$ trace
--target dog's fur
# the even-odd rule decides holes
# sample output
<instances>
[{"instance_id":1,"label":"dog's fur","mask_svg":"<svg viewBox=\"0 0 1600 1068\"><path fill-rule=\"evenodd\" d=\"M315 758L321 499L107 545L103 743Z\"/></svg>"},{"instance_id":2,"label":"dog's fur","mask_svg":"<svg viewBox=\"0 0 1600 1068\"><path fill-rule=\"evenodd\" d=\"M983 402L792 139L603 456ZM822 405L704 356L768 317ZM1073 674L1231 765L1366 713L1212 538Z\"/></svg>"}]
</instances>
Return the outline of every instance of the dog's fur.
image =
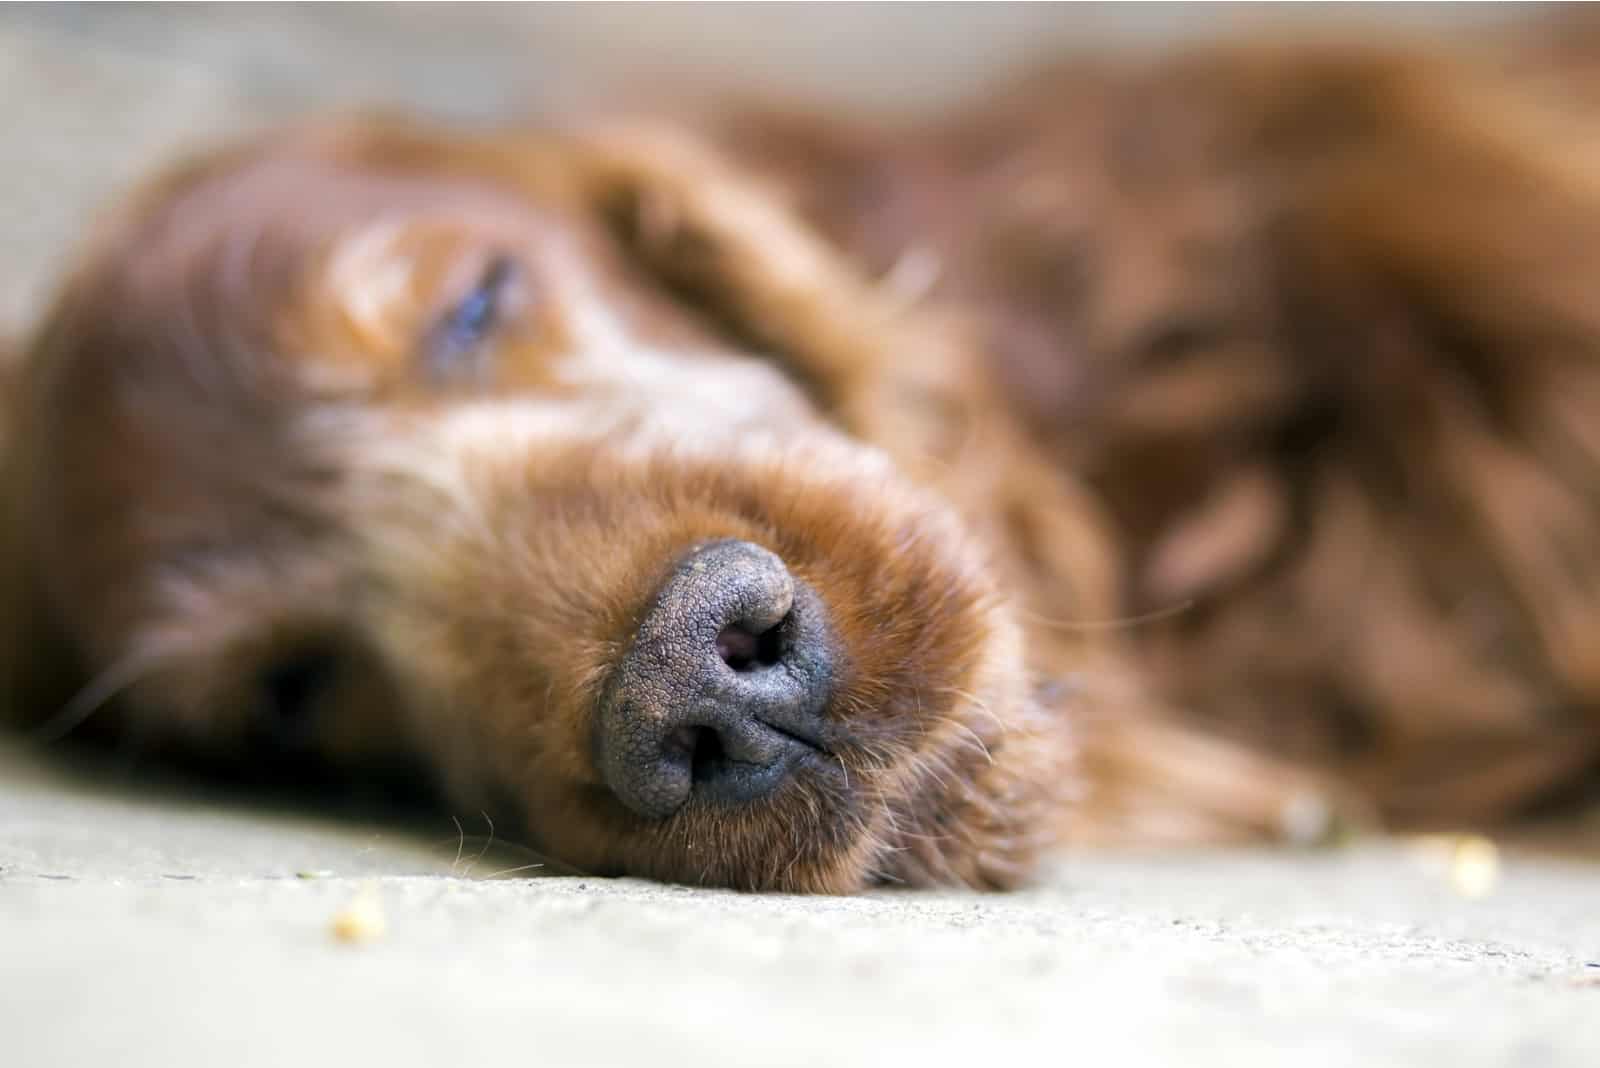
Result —
<instances>
[{"instance_id":1,"label":"dog's fur","mask_svg":"<svg viewBox=\"0 0 1600 1068\"><path fill-rule=\"evenodd\" d=\"M983 339L996 380L1040 451L1082 475L1113 515L1127 614L1188 607L1132 631L1142 678L1219 734L1358 783L1385 817L1406 824L1502 818L1590 776L1600 758L1600 321L1592 293L1600 266L1600 172L1588 143L1592 49L1539 34L1512 50L1429 51L1341 45L1204 49L1156 63L1081 64L1040 74L968 113L917 127L878 129L781 113L738 116L721 127L728 147L776 180L785 199L882 277L928 276L926 300L965 309Z\"/></svg>"},{"instance_id":2,"label":"dog's fur","mask_svg":"<svg viewBox=\"0 0 1600 1068\"><path fill-rule=\"evenodd\" d=\"M178 168L129 201L101 231L29 344L5 482L8 708L53 734L105 731L249 765L309 753L340 772L420 764L458 806L516 820L530 843L581 869L758 888L845 891L877 881L1014 886L1047 848L1079 840L1200 840L1306 831L1306 814L1341 810L1400 823L1505 817L1593 772L1600 749L1600 332L1600 175L1546 97L1521 92L1489 61L1357 48L1214 50L1153 64L1082 65L1045 74L962 115L889 130L768 113L728 117L693 135L653 125L481 136L368 121L286 132ZM691 546L729 536L767 545L822 596L844 663L827 715L844 741L770 799L740 808L694 803L662 823L634 817L605 790L591 754L595 702L656 587ZM514 264L493 332L461 341L456 312L499 257Z\"/></svg>"}]
</instances>

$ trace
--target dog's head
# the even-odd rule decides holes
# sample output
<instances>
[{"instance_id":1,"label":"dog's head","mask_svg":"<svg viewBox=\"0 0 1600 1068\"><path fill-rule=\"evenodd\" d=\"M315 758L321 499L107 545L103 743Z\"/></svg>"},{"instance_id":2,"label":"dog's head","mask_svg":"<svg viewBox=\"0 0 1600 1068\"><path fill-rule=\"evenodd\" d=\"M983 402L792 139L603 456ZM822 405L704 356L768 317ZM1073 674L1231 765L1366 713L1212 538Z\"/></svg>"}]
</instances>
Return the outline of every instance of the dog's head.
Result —
<instances>
[{"instance_id":1,"label":"dog's head","mask_svg":"<svg viewBox=\"0 0 1600 1068\"><path fill-rule=\"evenodd\" d=\"M784 218L685 146L630 137L476 137L365 124L277 136L200 162L161 179L100 235L35 337L13 450L9 522L27 625L10 643L14 673L55 698L59 730L83 719L250 763L287 748L350 767L420 756L456 804L520 818L531 844L580 869L749 887L844 891L877 879L1007 886L1025 873L1068 782L1066 728L1036 700L1025 647L992 555L952 507L863 437L935 454L949 414L923 440L895 411L939 411L934 401L884 381L891 361L924 371L950 354L903 354L891 309Z\"/></svg>"}]
</instances>

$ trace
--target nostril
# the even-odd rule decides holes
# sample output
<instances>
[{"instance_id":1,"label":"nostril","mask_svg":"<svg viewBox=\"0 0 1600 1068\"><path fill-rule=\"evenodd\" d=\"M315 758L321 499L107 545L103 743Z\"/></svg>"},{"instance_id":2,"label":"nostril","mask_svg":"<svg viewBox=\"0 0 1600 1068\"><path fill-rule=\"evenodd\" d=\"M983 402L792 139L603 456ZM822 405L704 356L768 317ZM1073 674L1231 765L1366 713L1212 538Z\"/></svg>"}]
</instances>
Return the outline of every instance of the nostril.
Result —
<instances>
[{"instance_id":1,"label":"nostril","mask_svg":"<svg viewBox=\"0 0 1600 1068\"><path fill-rule=\"evenodd\" d=\"M298 743L306 740L314 728L314 709L336 681L339 665L335 653L320 649L307 649L290 655L263 670L258 681L266 712L265 728L274 739L283 743Z\"/></svg>"},{"instance_id":2,"label":"nostril","mask_svg":"<svg viewBox=\"0 0 1600 1068\"><path fill-rule=\"evenodd\" d=\"M747 670L756 657L759 644L759 637L738 626L731 626L721 631L716 638L717 653L725 664L737 671Z\"/></svg>"},{"instance_id":3,"label":"nostril","mask_svg":"<svg viewBox=\"0 0 1600 1068\"><path fill-rule=\"evenodd\" d=\"M691 783L699 785L711 783L726 774L732 764L738 763L730 753L722 735L714 726L684 726L674 730L663 740L662 757L667 764L688 768Z\"/></svg>"},{"instance_id":4,"label":"nostril","mask_svg":"<svg viewBox=\"0 0 1600 1068\"><path fill-rule=\"evenodd\" d=\"M742 624L730 625L718 633L716 640L716 650L723 662L736 672L744 672L777 664L783 657L783 627L788 617L784 621L759 633L754 632Z\"/></svg>"},{"instance_id":5,"label":"nostril","mask_svg":"<svg viewBox=\"0 0 1600 1068\"><path fill-rule=\"evenodd\" d=\"M691 757L691 781L697 784L704 784L712 781L721 775L729 759L720 734L716 730L708 728L698 728Z\"/></svg>"},{"instance_id":6,"label":"nostril","mask_svg":"<svg viewBox=\"0 0 1600 1068\"><path fill-rule=\"evenodd\" d=\"M714 727L694 725L679 727L669 733L663 741L661 755L666 764L689 768L691 782L702 783L714 778L728 758L726 747L719 733Z\"/></svg>"}]
</instances>

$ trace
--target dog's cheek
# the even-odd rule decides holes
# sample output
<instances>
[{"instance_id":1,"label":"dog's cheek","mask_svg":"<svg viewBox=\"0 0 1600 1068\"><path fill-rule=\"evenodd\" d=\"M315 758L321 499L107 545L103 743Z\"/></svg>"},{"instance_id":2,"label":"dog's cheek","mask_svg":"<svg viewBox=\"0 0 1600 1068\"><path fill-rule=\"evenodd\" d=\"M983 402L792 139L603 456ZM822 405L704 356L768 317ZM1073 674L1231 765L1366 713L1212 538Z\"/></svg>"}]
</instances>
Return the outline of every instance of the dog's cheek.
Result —
<instances>
[{"instance_id":1,"label":"dog's cheek","mask_svg":"<svg viewBox=\"0 0 1600 1068\"><path fill-rule=\"evenodd\" d=\"M964 620L965 630L982 636L966 656L940 660L941 665L960 668L960 675L940 677L934 664L921 680L901 680L895 688L911 696L901 699L901 718L917 728L900 736L914 745L894 762L892 773L870 782L883 814L874 827L883 842L873 873L884 882L917 886L955 885L988 890L1009 889L1026 881L1045 852L1060 843L1065 814L1080 791L1071 694L1061 687L1038 688L1023 662L1024 636L1005 604L996 604L986 613ZM957 699L943 706L926 704L923 697L940 691Z\"/></svg>"},{"instance_id":2,"label":"dog's cheek","mask_svg":"<svg viewBox=\"0 0 1600 1068\"><path fill-rule=\"evenodd\" d=\"M1064 714L1035 708L987 741L981 754L968 751L964 757L946 758L956 772L940 789L908 807L903 819L912 831L899 840L885 871L889 881L919 886L959 885L986 890L1012 890L1030 881L1044 856L1061 843L1067 813L1081 791L1081 773L1077 764L1075 741Z\"/></svg>"}]
</instances>

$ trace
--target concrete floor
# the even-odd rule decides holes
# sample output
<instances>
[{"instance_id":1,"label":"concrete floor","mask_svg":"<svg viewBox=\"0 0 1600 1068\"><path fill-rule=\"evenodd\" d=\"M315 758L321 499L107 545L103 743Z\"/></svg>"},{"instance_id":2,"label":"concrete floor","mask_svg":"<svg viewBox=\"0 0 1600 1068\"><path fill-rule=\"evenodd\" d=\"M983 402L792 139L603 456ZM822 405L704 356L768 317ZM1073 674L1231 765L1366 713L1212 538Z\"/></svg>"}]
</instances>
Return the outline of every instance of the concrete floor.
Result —
<instances>
[{"instance_id":1,"label":"concrete floor","mask_svg":"<svg viewBox=\"0 0 1600 1068\"><path fill-rule=\"evenodd\" d=\"M958 1062L1218 1065L1581 1066L1600 1064L1600 869L1510 855L1488 895L1469 898L1416 850L1399 844L1317 856L1067 857L1037 888L1007 896L881 892L845 899L766 897L507 870L529 862L514 850L485 846L481 821L464 819L465 842L445 815L413 825L326 820L240 801L95 778L0 747L0 1026L9 1064L33 1068L62 1065L541 1064L790 1065Z\"/></svg>"},{"instance_id":2,"label":"concrete floor","mask_svg":"<svg viewBox=\"0 0 1600 1068\"><path fill-rule=\"evenodd\" d=\"M1402 844L1317 856L1068 857L1037 889L1008 896L882 893L849 899L758 897L513 871L530 858L485 840L482 822L333 820L255 802L96 776L0 746L0 1064L31 1068L61 1065L550 1064L753 1065L953 1062L1219 1065L1600 1065L1600 868L1511 855L1486 897L1464 896L1437 865ZM1039 7L855 8L827 17L807 8L673 9L476 9L441 20L437 9L10 6L0 9L0 331L24 327L95 207L170 153L267 121L348 103L397 103L469 118L550 108L651 65L897 102L958 91L1006 61L1095 34L1152 36L1223 18L1216 9Z\"/></svg>"}]
</instances>

